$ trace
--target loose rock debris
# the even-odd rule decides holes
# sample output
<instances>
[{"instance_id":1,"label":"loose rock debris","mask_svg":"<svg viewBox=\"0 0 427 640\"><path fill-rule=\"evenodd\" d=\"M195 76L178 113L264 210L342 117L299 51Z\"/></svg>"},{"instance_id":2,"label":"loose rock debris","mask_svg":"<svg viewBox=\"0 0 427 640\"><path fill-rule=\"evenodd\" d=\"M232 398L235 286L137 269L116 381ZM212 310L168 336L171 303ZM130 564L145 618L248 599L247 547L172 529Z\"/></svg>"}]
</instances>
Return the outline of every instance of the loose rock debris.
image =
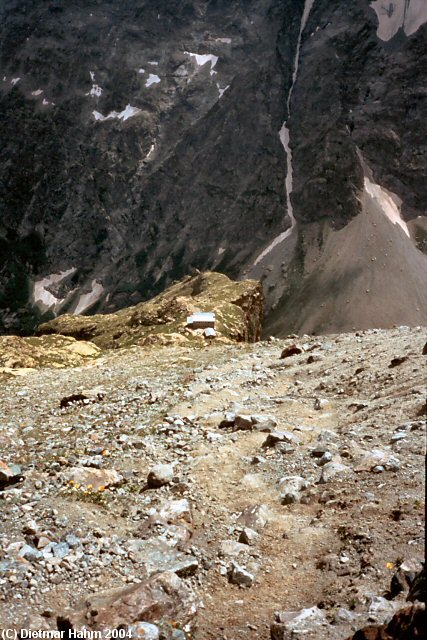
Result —
<instances>
[{"instance_id":1,"label":"loose rock debris","mask_svg":"<svg viewBox=\"0 0 427 640\"><path fill-rule=\"evenodd\" d=\"M43 368L4 380L0 389L0 497L3 516L0 527L0 618L2 627L45 629L102 629L116 625L151 638L206 640L263 640L294 637L341 640L376 626L381 638L394 638L390 630L419 625L425 589L418 580L423 564L424 532L423 507L424 404L423 331L401 327L393 330L300 339L305 350L282 363L279 355L295 342L295 338L251 345L136 347L102 354L78 368ZM396 352L406 357L397 367L388 368ZM314 345L318 358L308 360L306 354ZM414 604L405 600L412 591L416 594Z\"/></svg>"}]
</instances>

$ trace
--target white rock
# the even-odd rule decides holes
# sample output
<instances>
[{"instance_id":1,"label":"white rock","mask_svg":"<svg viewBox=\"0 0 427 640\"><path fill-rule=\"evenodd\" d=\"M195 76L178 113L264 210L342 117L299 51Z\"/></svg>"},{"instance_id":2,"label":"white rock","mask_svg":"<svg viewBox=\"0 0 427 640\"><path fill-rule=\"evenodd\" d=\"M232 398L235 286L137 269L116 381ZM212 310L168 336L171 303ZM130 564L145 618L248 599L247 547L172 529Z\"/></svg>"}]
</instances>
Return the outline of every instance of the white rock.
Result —
<instances>
[{"instance_id":1,"label":"white rock","mask_svg":"<svg viewBox=\"0 0 427 640\"><path fill-rule=\"evenodd\" d=\"M139 622L132 625L128 628L128 632L130 632L130 636L126 636L128 637L138 639L138 640L142 638L145 640L159 640L159 628L155 625L150 623L144 622Z\"/></svg>"},{"instance_id":2,"label":"white rock","mask_svg":"<svg viewBox=\"0 0 427 640\"><path fill-rule=\"evenodd\" d=\"M340 463L331 461L326 463L323 467L322 472L319 483L324 483L328 482L334 478L339 475L349 475L352 471L351 467L349 467Z\"/></svg>"},{"instance_id":3,"label":"white rock","mask_svg":"<svg viewBox=\"0 0 427 640\"><path fill-rule=\"evenodd\" d=\"M253 584L255 580L255 576L243 567L239 565L235 562L232 562L229 569L229 581L234 584L241 586L249 587Z\"/></svg>"},{"instance_id":4,"label":"white rock","mask_svg":"<svg viewBox=\"0 0 427 640\"><path fill-rule=\"evenodd\" d=\"M160 464L153 467L148 474L147 479L147 483L149 487L153 488L157 488L172 482L174 475L174 469L172 465L164 464Z\"/></svg>"},{"instance_id":5,"label":"white rock","mask_svg":"<svg viewBox=\"0 0 427 640\"><path fill-rule=\"evenodd\" d=\"M295 503L300 501L300 495L301 491L307 489L310 483L300 476L285 476L279 480L279 487L281 495L281 504L290 504Z\"/></svg>"}]
</instances>

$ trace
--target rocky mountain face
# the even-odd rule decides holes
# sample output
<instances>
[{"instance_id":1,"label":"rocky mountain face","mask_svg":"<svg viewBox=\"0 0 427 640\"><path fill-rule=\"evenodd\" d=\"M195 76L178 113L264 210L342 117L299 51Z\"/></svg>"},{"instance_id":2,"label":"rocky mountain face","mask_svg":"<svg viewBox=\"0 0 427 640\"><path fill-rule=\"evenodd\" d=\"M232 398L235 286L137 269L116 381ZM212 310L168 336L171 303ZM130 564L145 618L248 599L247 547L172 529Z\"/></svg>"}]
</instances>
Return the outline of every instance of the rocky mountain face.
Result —
<instances>
[{"instance_id":1,"label":"rocky mountain face","mask_svg":"<svg viewBox=\"0 0 427 640\"><path fill-rule=\"evenodd\" d=\"M108 312L146 300L195 269L220 271L230 276L262 279L267 301L267 330L280 335L292 330L316 332L422 322L427 302L422 281L427 227L425 219L426 173L423 104L427 10L423 0L370 1L366 0L95 0L54 3L43 0L3 0L0 9L0 297L1 332L31 331L38 322L62 313Z\"/></svg>"}]
</instances>

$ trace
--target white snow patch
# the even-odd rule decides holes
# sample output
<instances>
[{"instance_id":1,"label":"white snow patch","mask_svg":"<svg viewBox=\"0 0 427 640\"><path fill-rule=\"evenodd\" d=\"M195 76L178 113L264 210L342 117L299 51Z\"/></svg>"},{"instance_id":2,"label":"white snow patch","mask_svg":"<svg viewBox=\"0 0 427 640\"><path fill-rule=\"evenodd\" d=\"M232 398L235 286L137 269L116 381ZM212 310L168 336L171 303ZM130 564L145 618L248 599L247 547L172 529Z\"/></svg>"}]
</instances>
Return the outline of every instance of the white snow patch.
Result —
<instances>
[{"instance_id":1,"label":"white snow patch","mask_svg":"<svg viewBox=\"0 0 427 640\"><path fill-rule=\"evenodd\" d=\"M7 80L7 76L4 76L3 78L3 82L6 82Z\"/></svg>"},{"instance_id":2,"label":"white snow patch","mask_svg":"<svg viewBox=\"0 0 427 640\"><path fill-rule=\"evenodd\" d=\"M31 95L36 96L38 96L42 94L43 92L43 90L39 89L37 90L36 90L32 92L31 91Z\"/></svg>"},{"instance_id":3,"label":"white snow patch","mask_svg":"<svg viewBox=\"0 0 427 640\"><path fill-rule=\"evenodd\" d=\"M117 116L124 121L138 114L141 110L128 104L126 108Z\"/></svg>"},{"instance_id":4,"label":"white snow patch","mask_svg":"<svg viewBox=\"0 0 427 640\"><path fill-rule=\"evenodd\" d=\"M226 85L222 90L220 86L217 82L217 86L219 94L219 99L221 99L225 92L229 89L230 85Z\"/></svg>"},{"instance_id":5,"label":"white snow patch","mask_svg":"<svg viewBox=\"0 0 427 640\"><path fill-rule=\"evenodd\" d=\"M141 68L139 68L138 71L139 74L143 74L145 73L145 69Z\"/></svg>"},{"instance_id":6,"label":"white snow patch","mask_svg":"<svg viewBox=\"0 0 427 640\"><path fill-rule=\"evenodd\" d=\"M374 0L370 5L372 9L376 12L378 20L377 37L384 41L389 41L401 28L408 37L416 32L423 23L427 22L427 4L426 0Z\"/></svg>"},{"instance_id":7,"label":"white snow patch","mask_svg":"<svg viewBox=\"0 0 427 640\"><path fill-rule=\"evenodd\" d=\"M101 113L97 111L92 112L94 117L96 121L103 121L115 119L123 120L124 121L140 113L141 109L131 106L129 103L124 110L120 112L114 111L110 112L106 117Z\"/></svg>"},{"instance_id":8,"label":"white snow patch","mask_svg":"<svg viewBox=\"0 0 427 640\"><path fill-rule=\"evenodd\" d=\"M159 64L159 62L157 61L149 61L148 64L152 66L158 66Z\"/></svg>"},{"instance_id":9,"label":"white snow patch","mask_svg":"<svg viewBox=\"0 0 427 640\"><path fill-rule=\"evenodd\" d=\"M215 41L218 42L226 44L231 44L232 40L231 38L225 37L223 38L215 38Z\"/></svg>"},{"instance_id":10,"label":"white snow patch","mask_svg":"<svg viewBox=\"0 0 427 640\"><path fill-rule=\"evenodd\" d=\"M102 89L99 85L95 84L92 87L91 91L87 94L85 95L89 95L93 97L100 97L102 93Z\"/></svg>"},{"instance_id":11,"label":"white snow patch","mask_svg":"<svg viewBox=\"0 0 427 640\"><path fill-rule=\"evenodd\" d=\"M89 293L81 295L78 302L76 307L72 313L75 315L81 314L82 313L98 301L104 291L104 287L94 279L91 283L91 290Z\"/></svg>"},{"instance_id":12,"label":"white snow patch","mask_svg":"<svg viewBox=\"0 0 427 640\"><path fill-rule=\"evenodd\" d=\"M145 84L146 87L148 87L154 84L160 83L161 81L160 77L158 75L152 74L150 73L148 78Z\"/></svg>"},{"instance_id":13,"label":"white snow patch","mask_svg":"<svg viewBox=\"0 0 427 640\"><path fill-rule=\"evenodd\" d=\"M297 76L299 67L300 53L303 32L304 32L311 10L314 4L315 0L305 0L304 8L302 17L300 27L295 56L294 63L294 68L292 78L292 84L287 99L288 113L290 113L290 106L293 89Z\"/></svg>"},{"instance_id":14,"label":"white snow patch","mask_svg":"<svg viewBox=\"0 0 427 640\"><path fill-rule=\"evenodd\" d=\"M203 66L209 62L211 66L210 75L214 75L216 73L214 69L218 61L218 56L211 54L197 54L186 51L184 51L185 54L195 59L197 66Z\"/></svg>"},{"instance_id":15,"label":"white snow patch","mask_svg":"<svg viewBox=\"0 0 427 640\"><path fill-rule=\"evenodd\" d=\"M44 98L42 102L42 104L46 106L47 105L49 104L49 101Z\"/></svg>"},{"instance_id":16,"label":"white snow patch","mask_svg":"<svg viewBox=\"0 0 427 640\"><path fill-rule=\"evenodd\" d=\"M285 121L282 126L279 132L279 137L286 154L287 168L287 172L285 181L286 191L287 211L291 221L291 227L277 236L259 255L254 262L254 266L257 264L277 246L290 236L296 225L291 198L291 194L293 190L293 171L292 152L290 146L290 131L286 125L288 121ZM291 99L298 72L302 37L305 28L312 8L315 0L305 0L303 14L301 20L299 34L297 42L291 86L288 94L287 101L288 118L290 116L291 108Z\"/></svg>"},{"instance_id":17,"label":"white snow patch","mask_svg":"<svg viewBox=\"0 0 427 640\"><path fill-rule=\"evenodd\" d=\"M22 78L18 77L16 78L12 78L10 82L13 86L17 84L21 79Z\"/></svg>"},{"instance_id":18,"label":"white snow patch","mask_svg":"<svg viewBox=\"0 0 427 640\"><path fill-rule=\"evenodd\" d=\"M54 307L54 310L62 304L65 299L58 298L46 289L53 285L57 285L67 277L76 271L75 267L70 269L48 276L38 281L34 282L32 298L33 298L35 304L44 311Z\"/></svg>"},{"instance_id":19,"label":"white snow patch","mask_svg":"<svg viewBox=\"0 0 427 640\"><path fill-rule=\"evenodd\" d=\"M365 190L378 204L384 213L393 224L398 224L409 238L410 234L406 222L402 219L400 211L401 201L395 194L392 194L380 186L372 182L365 176L364 182Z\"/></svg>"},{"instance_id":20,"label":"white snow patch","mask_svg":"<svg viewBox=\"0 0 427 640\"><path fill-rule=\"evenodd\" d=\"M221 247L219 247L217 252L220 257L225 251L225 248Z\"/></svg>"},{"instance_id":21,"label":"white snow patch","mask_svg":"<svg viewBox=\"0 0 427 640\"><path fill-rule=\"evenodd\" d=\"M150 149L147 154L145 158L145 160L147 160L151 157L154 152L155 148L155 144L153 143L150 148Z\"/></svg>"},{"instance_id":22,"label":"white snow patch","mask_svg":"<svg viewBox=\"0 0 427 640\"><path fill-rule=\"evenodd\" d=\"M95 73L91 71L90 72L89 71L90 75L93 85L92 83L92 89L87 93L84 95L89 95L92 97L100 97L102 93L102 89L99 85L95 83Z\"/></svg>"}]
</instances>

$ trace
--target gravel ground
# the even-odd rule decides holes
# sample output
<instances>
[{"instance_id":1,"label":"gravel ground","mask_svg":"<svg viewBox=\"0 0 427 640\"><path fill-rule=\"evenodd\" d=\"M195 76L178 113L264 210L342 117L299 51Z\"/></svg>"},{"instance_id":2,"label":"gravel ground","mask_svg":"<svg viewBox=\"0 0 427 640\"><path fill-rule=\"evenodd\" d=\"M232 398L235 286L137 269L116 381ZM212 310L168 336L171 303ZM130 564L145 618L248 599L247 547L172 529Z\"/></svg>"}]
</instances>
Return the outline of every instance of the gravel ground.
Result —
<instances>
[{"instance_id":1,"label":"gravel ground","mask_svg":"<svg viewBox=\"0 0 427 640\"><path fill-rule=\"evenodd\" d=\"M303 638L343 639L368 622L384 622L404 603L407 592L389 593L392 576L417 572L423 559L424 514L424 330L402 327L387 331L378 330L324 337L292 337L249 345L210 345L206 347L135 347L105 353L85 366L65 369L42 369L0 382L0 475L2 518L0 526L0 627L57 629L59 613L81 611L81 601L93 593L139 584L162 572L174 572L194 599L194 611L170 638L268 640L275 612L312 609ZM280 359L281 351L297 352Z\"/></svg>"}]
</instances>

